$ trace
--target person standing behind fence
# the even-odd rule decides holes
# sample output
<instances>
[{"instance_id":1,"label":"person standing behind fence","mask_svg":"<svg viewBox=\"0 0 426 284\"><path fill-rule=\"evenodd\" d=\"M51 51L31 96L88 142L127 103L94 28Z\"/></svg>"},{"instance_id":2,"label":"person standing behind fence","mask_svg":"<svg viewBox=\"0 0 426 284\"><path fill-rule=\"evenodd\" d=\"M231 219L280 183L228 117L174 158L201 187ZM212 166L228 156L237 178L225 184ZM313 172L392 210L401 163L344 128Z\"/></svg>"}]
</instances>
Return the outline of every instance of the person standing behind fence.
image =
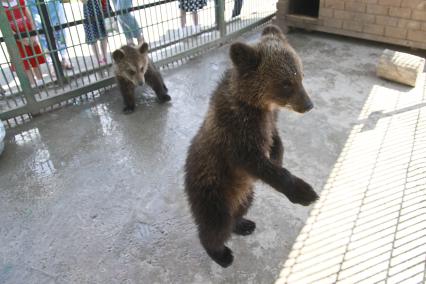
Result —
<instances>
[{"instance_id":1,"label":"person standing behind fence","mask_svg":"<svg viewBox=\"0 0 426 284\"><path fill-rule=\"evenodd\" d=\"M91 46L99 65L103 65L107 63L107 46L108 44L104 18L104 14L102 10L102 6L100 0L81 0L83 3L83 11L84 17L83 24L86 37L86 42ZM99 52L98 41L100 41L100 50Z\"/></svg>"},{"instance_id":2,"label":"person standing behind fence","mask_svg":"<svg viewBox=\"0 0 426 284\"><path fill-rule=\"evenodd\" d=\"M134 16L132 15L128 9L132 7L132 0L112 0L115 10L117 13L119 22L124 32L126 39L127 44L134 44L133 39L136 39L140 46L144 41L141 31L140 27Z\"/></svg>"},{"instance_id":3,"label":"person standing behind fence","mask_svg":"<svg viewBox=\"0 0 426 284\"><path fill-rule=\"evenodd\" d=\"M203 7L207 5L207 0L179 0L179 7L181 11L181 31L184 33L189 31L187 31L186 22L186 13L189 12L192 14L194 26L193 31L196 32L200 31L198 15L198 10L202 9Z\"/></svg>"},{"instance_id":4,"label":"person standing behind fence","mask_svg":"<svg viewBox=\"0 0 426 284\"><path fill-rule=\"evenodd\" d=\"M67 29L62 29L60 30L55 30L54 34L56 46L61 56L61 63L63 68L67 70L71 70L72 68L67 52L66 38L68 37L68 33ZM59 0L51 0L45 2L51 24L55 26L66 23L64 8L62 2ZM26 0L29 9L31 13L35 23L36 29L43 29L42 20L38 8L36 4L37 0ZM43 50L48 51L48 44L46 34L40 36L40 43Z\"/></svg>"},{"instance_id":5,"label":"person standing behind fence","mask_svg":"<svg viewBox=\"0 0 426 284\"><path fill-rule=\"evenodd\" d=\"M232 16L233 18L239 16L241 12L243 4L243 0L234 0L234 5L232 13Z\"/></svg>"},{"instance_id":6,"label":"person standing behind fence","mask_svg":"<svg viewBox=\"0 0 426 284\"><path fill-rule=\"evenodd\" d=\"M43 85L42 74L40 68L40 64L44 64L46 61L36 36L22 37L21 36L16 41L17 46L22 60L23 60L24 69L29 81L33 85ZM25 0L1 0L2 5L5 9L6 14L12 30L16 34L28 32L34 30L35 26L33 22L29 11L25 4ZM14 71L14 66L12 66L12 70Z\"/></svg>"}]
</instances>

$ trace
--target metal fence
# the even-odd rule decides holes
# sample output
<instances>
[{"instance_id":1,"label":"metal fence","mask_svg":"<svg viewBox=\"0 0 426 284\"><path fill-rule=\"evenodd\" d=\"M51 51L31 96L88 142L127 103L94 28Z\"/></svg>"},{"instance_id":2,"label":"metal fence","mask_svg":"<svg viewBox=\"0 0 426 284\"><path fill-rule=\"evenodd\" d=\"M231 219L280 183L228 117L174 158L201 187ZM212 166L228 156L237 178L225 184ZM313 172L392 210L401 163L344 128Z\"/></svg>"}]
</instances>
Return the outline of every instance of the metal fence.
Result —
<instances>
[{"instance_id":1,"label":"metal fence","mask_svg":"<svg viewBox=\"0 0 426 284\"><path fill-rule=\"evenodd\" d=\"M112 51L127 43L143 40L149 44L151 58L161 67L174 65L270 20L274 15L276 8L276 0L206 0L187 2L201 2L205 5L194 13L186 13L186 27L182 28L183 13L179 7L182 1L161 0L1 0L0 15L0 68L0 119L17 123L50 108L98 95L102 91L114 84L111 57Z\"/></svg>"}]
</instances>

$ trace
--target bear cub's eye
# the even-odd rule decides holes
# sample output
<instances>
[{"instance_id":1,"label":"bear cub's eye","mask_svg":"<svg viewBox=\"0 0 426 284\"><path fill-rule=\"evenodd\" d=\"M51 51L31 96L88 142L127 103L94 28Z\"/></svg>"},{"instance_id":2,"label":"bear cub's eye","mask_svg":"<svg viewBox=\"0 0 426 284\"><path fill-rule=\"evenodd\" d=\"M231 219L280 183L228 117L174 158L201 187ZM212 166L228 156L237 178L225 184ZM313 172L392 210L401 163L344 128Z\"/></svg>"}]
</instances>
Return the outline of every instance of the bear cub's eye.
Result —
<instances>
[{"instance_id":1,"label":"bear cub's eye","mask_svg":"<svg viewBox=\"0 0 426 284\"><path fill-rule=\"evenodd\" d=\"M128 70L129 75L133 76L134 75L137 73L133 70Z\"/></svg>"},{"instance_id":2,"label":"bear cub's eye","mask_svg":"<svg viewBox=\"0 0 426 284\"><path fill-rule=\"evenodd\" d=\"M139 70L144 71L144 67L140 67L142 68Z\"/></svg>"}]
</instances>

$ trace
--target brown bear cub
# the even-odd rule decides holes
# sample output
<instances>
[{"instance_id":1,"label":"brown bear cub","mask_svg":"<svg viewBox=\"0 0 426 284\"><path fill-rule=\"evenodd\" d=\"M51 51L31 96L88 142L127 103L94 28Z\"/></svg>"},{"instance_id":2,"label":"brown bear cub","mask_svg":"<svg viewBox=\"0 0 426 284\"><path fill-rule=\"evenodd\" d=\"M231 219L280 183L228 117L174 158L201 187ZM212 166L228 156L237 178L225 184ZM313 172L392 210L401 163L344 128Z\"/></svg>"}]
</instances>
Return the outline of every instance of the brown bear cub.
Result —
<instances>
[{"instance_id":1,"label":"brown bear cub","mask_svg":"<svg viewBox=\"0 0 426 284\"><path fill-rule=\"evenodd\" d=\"M123 98L125 107L123 111L127 113L133 112L135 107L135 89L138 85L142 85L146 82L155 92L159 101L162 102L170 101L171 97L167 94L168 90L164 83L162 76L148 56L148 45L145 43L139 46L126 45L114 51L112 55L115 63L115 73L117 82Z\"/></svg>"},{"instance_id":2,"label":"brown bear cub","mask_svg":"<svg viewBox=\"0 0 426 284\"><path fill-rule=\"evenodd\" d=\"M221 266L228 267L233 261L232 251L225 244L232 232L241 235L250 235L255 229L255 222L243 218L253 201L253 182L260 179L283 194L292 202L306 206L317 200L318 196L311 186L282 167L283 147L276 125L278 107L289 107L297 112L305 113L314 107L302 84L303 74L301 61L279 28L275 26L268 26L263 30L260 42L253 46L242 43L233 43L230 48L230 56L234 66L226 72L213 95L204 122L189 147L185 168L185 190L197 226L201 243L211 258Z\"/></svg>"}]
</instances>

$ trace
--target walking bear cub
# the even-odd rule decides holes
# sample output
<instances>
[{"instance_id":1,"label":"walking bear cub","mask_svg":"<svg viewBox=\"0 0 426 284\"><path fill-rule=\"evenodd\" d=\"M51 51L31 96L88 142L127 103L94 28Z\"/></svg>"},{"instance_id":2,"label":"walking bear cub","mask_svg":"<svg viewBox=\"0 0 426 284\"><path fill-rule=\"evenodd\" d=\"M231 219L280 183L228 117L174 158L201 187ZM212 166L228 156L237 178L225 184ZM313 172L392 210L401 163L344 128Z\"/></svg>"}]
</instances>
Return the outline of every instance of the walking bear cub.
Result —
<instances>
[{"instance_id":1,"label":"walking bear cub","mask_svg":"<svg viewBox=\"0 0 426 284\"><path fill-rule=\"evenodd\" d=\"M123 98L125 107L123 111L127 113L133 112L135 107L135 88L139 85L144 85L145 81L153 89L156 94L159 101L164 102L172 100L168 94L167 95L168 90L164 83L162 76L148 56L148 45L145 43L139 46L126 45L114 51L112 55L115 63L115 73L117 82Z\"/></svg>"},{"instance_id":2,"label":"walking bear cub","mask_svg":"<svg viewBox=\"0 0 426 284\"><path fill-rule=\"evenodd\" d=\"M221 266L228 267L233 261L232 251L225 244L232 232L241 235L250 235L256 228L255 222L243 218L253 201L253 182L259 179L283 194L292 202L306 206L317 200L318 196L311 186L282 167L283 147L276 125L278 107L288 107L299 113L305 113L314 107L302 84L303 74L301 60L287 41L285 36L277 26L268 26L263 30L260 42L252 46L242 43L233 43L230 48L230 55L233 65L224 75L213 95L204 122L190 145L185 166L185 191L197 226L201 243L210 257Z\"/></svg>"}]
</instances>

